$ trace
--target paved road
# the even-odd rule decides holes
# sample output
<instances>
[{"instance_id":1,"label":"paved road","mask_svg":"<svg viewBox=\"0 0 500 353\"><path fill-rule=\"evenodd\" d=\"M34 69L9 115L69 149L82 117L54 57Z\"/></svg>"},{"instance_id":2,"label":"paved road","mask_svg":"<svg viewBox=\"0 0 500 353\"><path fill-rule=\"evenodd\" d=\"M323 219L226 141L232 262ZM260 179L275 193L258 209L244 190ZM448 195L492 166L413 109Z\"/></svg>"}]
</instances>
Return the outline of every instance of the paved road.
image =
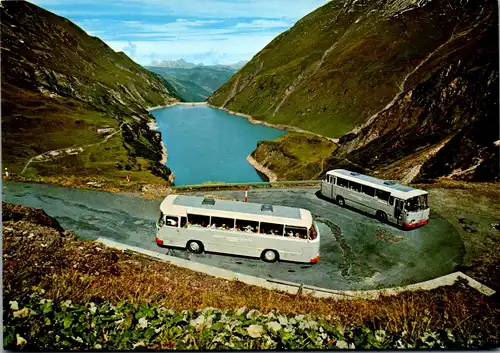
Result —
<instances>
[{"instance_id":1,"label":"paved road","mask_svg":"<svg viewBox=\"0 0 500 353\"><path fill-rule=\"evenodd\" d=\"M163 249L157 247L154 241L155 221L158 215L160 201L145 200L132 196L63 188L47 185L8 182L3 184L3 197L5 201L44 209L50 215L59 220L62 226L87 239L106 237L114 240L246 274L277 280L291 281L333 289L368 289L415 283L450 273L462 260L464 253L463 245L457 233L451 225L431 209L431 222L424 227L410 231L403 231L352 210L343 208L316 196L316 188L286 189L262 189L249 191L249 201L307 208L320 223L321 241L321 260L315 265L284 263L267 264L259 260L213 254L195 255L182 250ZM243 191L208 192L232 197L243 200ZM208 193L196 191L195 195L203 195Z\"/></svg>"}]
</instances>

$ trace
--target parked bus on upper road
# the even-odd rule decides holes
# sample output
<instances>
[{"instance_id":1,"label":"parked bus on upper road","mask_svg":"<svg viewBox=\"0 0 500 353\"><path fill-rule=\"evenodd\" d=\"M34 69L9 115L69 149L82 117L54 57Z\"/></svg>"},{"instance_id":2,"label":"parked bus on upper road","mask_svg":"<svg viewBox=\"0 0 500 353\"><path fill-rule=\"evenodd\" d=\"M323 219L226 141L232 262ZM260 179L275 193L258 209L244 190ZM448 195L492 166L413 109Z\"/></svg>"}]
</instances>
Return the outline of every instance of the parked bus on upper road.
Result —
<instances>
[{"instance_id":1,"label":"parked bus on upper road","mask_svg":"<svg viewBox=\"0 0 500 353\"><path fill-rule=\"evenodd\" d=\"M214 252L254 257L258 257L267 262L282 260L298 262L315 263L319 260L320 235L309 211L304 209L272 205L213 199L192 196L176 195L168 195L160 205L160 215L157 225L156 243L160 246L166 246L186 248L193 253Z\"/></svg>"},{"instance_id":2,"label":"parked bus on upper road","mask_svg":"<svg viewBox=\"0 0 500 353\"><path fill-rule=\"evenodd\" d=\"M328 198L334 200L341 206L347 205L376 216L381 222L385 222L389 221L407 229L411 229L428 223L429 219L428 192L399 184L392 181L388 181L346 170L340 169L337 169L326 172L326 179L321 182L321 194Z\"/></svg>"}]
</instances>

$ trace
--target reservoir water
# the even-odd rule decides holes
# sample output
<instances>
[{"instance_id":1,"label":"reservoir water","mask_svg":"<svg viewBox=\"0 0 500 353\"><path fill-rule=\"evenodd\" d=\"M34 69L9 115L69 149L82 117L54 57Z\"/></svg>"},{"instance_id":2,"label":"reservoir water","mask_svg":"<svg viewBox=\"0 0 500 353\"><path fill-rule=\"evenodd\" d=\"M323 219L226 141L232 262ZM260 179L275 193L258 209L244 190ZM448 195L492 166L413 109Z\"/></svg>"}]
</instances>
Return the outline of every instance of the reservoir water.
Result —
<instances>
[{"instance_id":1,"label":"reservoir water","mask_svg":"<svg viewBox=\"0 0 500 353\"><path fill-rule=\"evenodd\" d=\"M175 174L175 185L200 184L206 182L258 182L263 180L246 158L256 147L259 140L272 140L284 134L284 131L262 125L251 124L245 119L208 106L191 106L177 105L172 107L151 111L156 120L158 129L162 134L162 138L168 150L168 159L166 164Z\"/></svg>"}]
</instances>

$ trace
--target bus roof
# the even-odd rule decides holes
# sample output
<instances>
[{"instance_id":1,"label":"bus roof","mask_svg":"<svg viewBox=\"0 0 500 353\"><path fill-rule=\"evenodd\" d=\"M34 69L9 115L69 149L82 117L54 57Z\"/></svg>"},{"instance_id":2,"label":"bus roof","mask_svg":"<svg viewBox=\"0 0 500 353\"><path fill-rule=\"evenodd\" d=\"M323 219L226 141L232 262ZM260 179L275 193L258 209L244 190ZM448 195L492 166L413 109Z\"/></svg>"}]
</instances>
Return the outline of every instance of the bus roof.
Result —
<instances>
[{"instance_id":1,"label":"bus roof","mask_svg":"<svg viewBox=\"0 0 500 353\"><path fill-rule=\"evenodd\" d=\"M397 197L405 198L409 198L420 195L427 194L426 191L399 184L391 181L379 179L374 177L342 169L335 169L327 172L327 175L334 175L344 177L349 180L362 182L364 184L381 189L381 190L388 191Z\"/></svg>"},{"instance_id":2,"label":"bus roof","mask_svg":"<svg viewBox=\"0 0 500 353\"><path fill-rule=\"evenodd\" d=\"M165 198L160 207L161 211L165 214L184 216L189 213L231 218L246 220L252 220L296 226L309 227L312 223L312 215L308 210L290 207L274 205L266 205L255 203L215 199L207 199L203 197L180 195L170 195ZM266 211L266 207L271 209Z\"/></svg>"}]
</instances>

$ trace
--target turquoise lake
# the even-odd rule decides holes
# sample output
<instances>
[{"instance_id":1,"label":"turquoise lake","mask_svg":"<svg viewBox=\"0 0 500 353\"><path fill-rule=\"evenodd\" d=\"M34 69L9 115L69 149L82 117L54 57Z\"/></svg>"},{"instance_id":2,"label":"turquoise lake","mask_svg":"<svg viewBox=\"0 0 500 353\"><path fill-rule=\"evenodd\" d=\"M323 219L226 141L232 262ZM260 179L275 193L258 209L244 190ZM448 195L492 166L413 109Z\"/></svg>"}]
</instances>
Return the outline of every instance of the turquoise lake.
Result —
<instances>
[{"instance_id":1,"label":"turquoise lake","mask_svg":"<svg viewBox=\"0 0 500 353\"><path fill-rule=\"evenodd\" d=\"M259 140L272 140L284 134L284 131L262 125L250 124L247 119L229 114L224 111L206 106L188 106L178 105L172 107L155 110L151 112L156 119L158 130L162 135L162 139L168 151L168 159L166 164L175 174L175 185L200 184L206 182L257 182L265 180L249 163L246 158L256 147Z\"/></svg>"}]
</instances>

